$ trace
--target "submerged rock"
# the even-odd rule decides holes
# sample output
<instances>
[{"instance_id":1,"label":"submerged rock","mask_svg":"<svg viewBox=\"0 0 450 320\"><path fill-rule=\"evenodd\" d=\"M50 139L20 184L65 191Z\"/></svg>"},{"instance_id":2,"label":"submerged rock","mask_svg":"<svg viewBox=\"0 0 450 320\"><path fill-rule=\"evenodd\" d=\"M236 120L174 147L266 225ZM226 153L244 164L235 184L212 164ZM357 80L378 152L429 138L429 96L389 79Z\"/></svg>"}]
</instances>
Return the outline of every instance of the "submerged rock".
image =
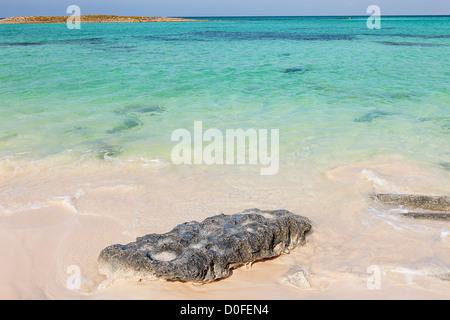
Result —
<instances>
[{"instance_id":1,"label":"submerged rock","mask_svg":"<svg viewBox=\"0 0 450 320\"><path fill-rule=\"evenodd\" d=\"M112 146L106 145L98 148L97 153L97 158L104 160L107 158L117 157L122 151L122 148L119 146Z\"/></svg>"},{"instance_id":2,"label":"submerged rock","mask_svg":"<svg viewBox=\"0 0 450 320\"><path fill-rule=\"evenodd\" d=\"M443 273L436 275L440 278L439 279L446 281L450 281L450 272L446 272L448 273Z\"/></svg>"},{"instance_id":3,"label":"submerged rock","mask_svg":"<svg viewBox=\"0 0 450 320\"><path fill-rule=\"evenodd\" d=\"M367 113L360 117L354 119L354 122L371 122L375 119L384 117L392 114L390 113L379 110L374 110Z\"/></svg>"},{"instance_id":4,"label":"submerged rock","mask_svg":"<svg viewBox=\"0 0 450 320\"><path fill-rule=\"evenodd\" d=\"M399 205L416 209L430 210L439 211L450 211L450 196L434 196L426 195L404 194L376 194L376 199L384 203Z\"/></svg>"},{"instance_id":5,"label":"submerged rock","mask_svg":"<svg viewBox=\"0 0 450 320\"><path fill-rule=\"evenodd\" d=\"M222 214L210 217L201 222L188 222L178 225L171 231L164 234L151 234L137 238L135 242L124 245L116 244L103 249L98 258L99 272L106 275L109 280L120 278L131 278L136 280L161 278L168 280L203 282L209 282L229 276L233 269L245 264L259 260L276 257L304 243L306 235L311 231L311 225L308 219L285 210L267 211L262 211L258 209L251 209L231 216Z\"/></svg>"},{"instance_id":6,"label":"submerged rock","mask_svg":"<svg viewBox=\"0 0 450 320\"><path fill-rule=\"evenodd\" d=\"M433 196L425 195L403 194L379 194L374 197L381 202L387 204L402 206L408 209L408 212L404 212L400 213L401 216L409 218L418 219L450 221L450 196ZM409 209L415 210L410 212Z\"/></svg>"},{"instance_id":7,"label":"submerged rock","mask_svg":"<svg viewBox=\"0 0 450 320\"><path fill-rule=\"evenodd\" d=\"M441 221L450 221L450 213L436 212L408 212L406 213L401 213L402 216L415 219L440 220Z\"/></svg>"},{"instance_id":8,"label":"submerged rock","mask_svg":"<svg viewBox=\"0 0 450 320\"><path fill-rule=\"evenodd\" d=\"M163 113L166 109L164 107L157 105L132 105L128 106L122 107L116 110L115 113L119 115L155 115Z\"/></svg>"},{"instance_id":9,"label":"submerged rock","mask_svg":"<svg viewBox=\"0 0 450 320\"><path fill-rule=\"evenodd\" d=\"M12 139L18 137L19 134L16 132L10 132L0 137L0 141L3 142L7 142Z\"/></svg>"},{"instance_id":10,"label":"submerged rock","mask_svg":"<svg viewBox=\"0 0 450 320\"><path fill-rule=\"evenodd\" d=\"M429 43L411 42L404 42L386 41L374 41L376 42L384 45L395 46L414 47L435 47L446 46L448 45L442 44Z\"/></svg>"},{"instance_id":11,"label":"submerged rock","mask_svg":"<svg viewBox=\"0 0 450 320\"><path fill-rule=\"evenodd\" d=\"M450 171L450 162L441 162L437 164L439 165L438 166L443 169L448 170Z\"/></svg>"},{"instance_id":12,"label":"submerged rock","mask_svg":"<svg viewBox=\"0 0 450 320\"><path fill-rule=\"evenodd\" d=\"M288 68L284 70L283 73L290 74L296 73L300 73L301 74L306 72L308 70L305 68Z\"/></svg>"}]
</instances>

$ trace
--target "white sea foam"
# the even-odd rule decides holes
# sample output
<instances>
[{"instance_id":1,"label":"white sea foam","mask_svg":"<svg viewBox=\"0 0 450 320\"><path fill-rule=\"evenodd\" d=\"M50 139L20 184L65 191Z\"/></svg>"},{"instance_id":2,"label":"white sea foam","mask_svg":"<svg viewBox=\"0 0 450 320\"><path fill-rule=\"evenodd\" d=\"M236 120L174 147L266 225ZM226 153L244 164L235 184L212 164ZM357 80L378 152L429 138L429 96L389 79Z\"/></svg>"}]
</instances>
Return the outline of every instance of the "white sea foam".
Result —
<instances>
[{"instance_id":1,"label":"white sea foam","mask_svg":"<svg viewBox=\"0 0 450 320\"><path fill-rule=\"evenodd\" d=\"M444 227L440 233L440 238L442 242L447 243L448 243L448 236L450 235L450 231L445 228Z\"/></svg>"}]
</instances>

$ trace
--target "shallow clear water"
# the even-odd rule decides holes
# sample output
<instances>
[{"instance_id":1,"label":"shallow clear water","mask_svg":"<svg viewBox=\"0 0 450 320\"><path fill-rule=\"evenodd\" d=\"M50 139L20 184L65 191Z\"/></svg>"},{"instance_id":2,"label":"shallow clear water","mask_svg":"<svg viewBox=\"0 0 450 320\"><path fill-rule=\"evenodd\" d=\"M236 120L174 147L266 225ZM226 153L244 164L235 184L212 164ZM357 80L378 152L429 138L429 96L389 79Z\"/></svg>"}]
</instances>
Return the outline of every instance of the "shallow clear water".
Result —
<instances>
[{"instance_id":1,"label":"shallow clear water","mask_svg":"<svg viewBox=\"0 0 450 320\"><path fill-rule=\"evenodd\" d=\"M204 129L253 128L280 128L280 162L287 162L326 164L333 161L361 160L380 155L397 154L446 169L450 162L450 70L450 17L388 17L382 19L382 30L369 30L366 25L366 17L349 19L335 18L287 18L223 18L206 22L125 24L82 24L82 30L69 30L64 24L46 25L0 25L0 157L42 158L69 151L76 159L82 155L94 158L139 156L170 160L170 152L175 144L169 137L176 128L193 129L194 120L202 120Z\"/></svg>"}]
</instances>

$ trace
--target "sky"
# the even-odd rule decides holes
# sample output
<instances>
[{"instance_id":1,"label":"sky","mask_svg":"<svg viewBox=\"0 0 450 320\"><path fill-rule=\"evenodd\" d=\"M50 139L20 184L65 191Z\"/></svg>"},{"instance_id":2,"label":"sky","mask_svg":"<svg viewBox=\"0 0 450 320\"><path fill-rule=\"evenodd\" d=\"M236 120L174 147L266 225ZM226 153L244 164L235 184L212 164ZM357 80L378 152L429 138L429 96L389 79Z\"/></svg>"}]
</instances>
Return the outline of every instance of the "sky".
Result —
<instances>
[{"instance_id":1,"label":"sky","mask_svg":"<svg viewBox=\"0 0 450 320\"><path fill-rule=\"evenodd\" d=\"M379 5L382 15L450 15L450 0L445 0L0 0L0 17L43 15L61 16L67 15L66 10L69 5L78 5L81 9L81 14L104 14L177 17L202 16L299 16L322 15L367 15L366 10L369 5Z\"/></svg>"}]
</instances>

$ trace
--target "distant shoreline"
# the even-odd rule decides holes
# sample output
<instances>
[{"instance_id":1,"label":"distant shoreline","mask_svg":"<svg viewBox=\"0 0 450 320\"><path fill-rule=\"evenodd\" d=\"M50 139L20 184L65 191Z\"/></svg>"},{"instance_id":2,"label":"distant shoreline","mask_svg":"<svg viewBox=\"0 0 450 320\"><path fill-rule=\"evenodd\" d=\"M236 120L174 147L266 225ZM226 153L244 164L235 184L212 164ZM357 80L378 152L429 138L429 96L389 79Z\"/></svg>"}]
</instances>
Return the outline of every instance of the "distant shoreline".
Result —
<instances>
[{"instance_id":1,"label":"distant shoreline","mask_svg":"<svg viewBox=\"0 0 450 320\"><path fill-rule=\"evenodd\" d=\"M368 15L323 15L293 16L224 16L197 16L175 17L157 17L135 16L101 15L81 15L81 21L84 23L135 23L158 22L176 22L199 21L225 20L230 19L247 19L254 20L271 18L272 19L284 19L288 18L295 19L334 19L350 19L367 18ZM69 16L21 16L17 17L0 17L0 24L33 24L66 23ZM444 18L450 18L450 15L418 15L414 14L408 15L396 14L390 15L385 13L384 18L411 18L415 17Z\"/></svg>"},{"instance_id":2,"label":"distant shoreline","mask_svg":"<svg viewBox=\"0 0 450 320\"><path fill-rule=\"evenodd\" d=\"M200 21L208 21L203 19L169 18L171 17L156 17L134 16L101 15L81 15L80 18L82 23L137 23L160 22L177 22ZM70 16L22 16L20 17L12 17L8 18L0 19L0 24L39 24L62 23L66 23Z\"/></svg>"}]
</instances>

